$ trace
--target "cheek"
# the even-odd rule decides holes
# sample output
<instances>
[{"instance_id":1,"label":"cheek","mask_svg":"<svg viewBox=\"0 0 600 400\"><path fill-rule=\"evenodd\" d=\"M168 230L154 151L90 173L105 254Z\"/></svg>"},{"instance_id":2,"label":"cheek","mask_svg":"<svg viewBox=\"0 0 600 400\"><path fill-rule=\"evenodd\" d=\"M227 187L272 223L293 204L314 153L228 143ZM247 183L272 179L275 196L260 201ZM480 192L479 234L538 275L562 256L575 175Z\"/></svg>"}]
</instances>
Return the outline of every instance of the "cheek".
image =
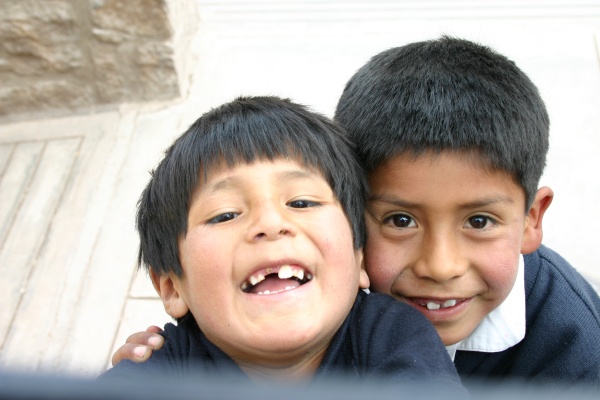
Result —
<instances>
[{"instance_id":1,"label":"cheek","mask_svg":"<svg viewBox=\"0 0 600 400\"><path fill-rule=\"evenodd\" d=\"M353 291L356 290L356 285L360 274L361 258L357 258L363 253L354 249L353 233L350 225L347 219L341 210L336 210L327 214L322 214L318 220L304 227L306 233L308 232L309 241L300 241L306 248L306 254L316 251L321 254L326 264L330 267L328 273L325 275L329 285L337 287L351 287ZM328 221L327 227L323 227L322 220ZM352 273L348 273L352 269Z\"/></svg>"},{"instance_id":2,"label":"cheek","mask_svg":"<svg viewBox=\"0 0 600 400\"><path fill-rule=\"evenodd\" d=\"M216 235L211 235L199 230L193 230L188 233L185 240L180 247L180 253L184 271L188 282L195 287L190 288L194 296L201 295L215 287L215 283L224 281L220 275L226 273L224 254L230 253L224 247L224 240ZM214 282L210 285L205 285L205 282Z\"/></svg>"},{"instance_id":3,"label":"cheek","mask_svg":"<svg viewBox=\"0 0 600 400\"><path fill-rule=\"evenodd\" d=\"M353 260L355 252L354 250L354 242L352 230L344 216L344 219L336 219L332 226L324 247L324 250L329 253L336 259L348 261L351 256ZM322 225L319 229L323 229Z\"/></svg>"},{"instance_id":4,"label":"cheek","mask_svg":"<svg viewBox=\"0 0 600 400\"><path fill-rule=\"evenodd\" d=\"M385 239L376 236L371 233L368 237L364 252L365 258L365 267L371 283L371 289L378 292L383 293L390 294L392 285L401 274L404 268L401 256L402 253L397 246L385 242Z\"/></svg>"},{"instance_id":5,"label":"cheek","mask_svg":"<svg viewBox=\"0 0 600 400\"><path fill-rule=\"evenodd\" d=\"M504 300L514 285L517 273L519 260L519 255L512 249L504 248L500 248L493 251L488 251L481 259L487 261L481 267L479 272L480 276L486 283L490 289L490 293L493 293L499 302Z\"/></svg>"}]
</instances>

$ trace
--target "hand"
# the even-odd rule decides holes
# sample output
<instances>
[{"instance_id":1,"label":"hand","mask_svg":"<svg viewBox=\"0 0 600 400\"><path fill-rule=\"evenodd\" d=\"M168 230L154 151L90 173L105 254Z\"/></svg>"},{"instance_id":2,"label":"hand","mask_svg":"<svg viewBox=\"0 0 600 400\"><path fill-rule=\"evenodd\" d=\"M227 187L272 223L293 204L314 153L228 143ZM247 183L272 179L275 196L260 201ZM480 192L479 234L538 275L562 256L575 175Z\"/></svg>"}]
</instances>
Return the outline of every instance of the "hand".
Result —
<instances>
[{"instance_id":1,"label":"hand","mask_svg":"<svg viewBox=\"0 0 600 400\"><path fill-rule=\"evenodd\" d=\"M144 362L149 358L153 351L161 348L164 342L164 338L158 333L162 332L162 329L156 326L151 326L144 332L138 332L128 337L125 344L118 349L112 356L112 365L114 366L124 359L127 359L136 362Z\"/></svg>"}]
</instances>

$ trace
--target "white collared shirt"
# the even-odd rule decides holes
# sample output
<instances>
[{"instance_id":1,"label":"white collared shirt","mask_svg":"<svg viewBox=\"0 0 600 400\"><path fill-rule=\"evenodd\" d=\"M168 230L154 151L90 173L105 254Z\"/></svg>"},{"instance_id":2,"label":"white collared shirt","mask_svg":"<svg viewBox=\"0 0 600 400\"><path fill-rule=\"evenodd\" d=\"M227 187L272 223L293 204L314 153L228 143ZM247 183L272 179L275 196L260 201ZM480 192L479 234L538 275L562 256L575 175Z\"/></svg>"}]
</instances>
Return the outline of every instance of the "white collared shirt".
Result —
<instances>
[{"instance_id":1,"label":"white collared shirt","mask_svg":"<svg viewBox=\"0 0 600 400\"><path fill-rule=\"evenodd\" d=\"M519 343L525 336L526 325L525 304L524 271L524 258L520 254L516 281L511 291L505 300L495 309L486 316L468 337L457 343L445 347L453 361L457 350L466 351L491 352L499 352L507 349Z\"/></svg>"}]
</instances>

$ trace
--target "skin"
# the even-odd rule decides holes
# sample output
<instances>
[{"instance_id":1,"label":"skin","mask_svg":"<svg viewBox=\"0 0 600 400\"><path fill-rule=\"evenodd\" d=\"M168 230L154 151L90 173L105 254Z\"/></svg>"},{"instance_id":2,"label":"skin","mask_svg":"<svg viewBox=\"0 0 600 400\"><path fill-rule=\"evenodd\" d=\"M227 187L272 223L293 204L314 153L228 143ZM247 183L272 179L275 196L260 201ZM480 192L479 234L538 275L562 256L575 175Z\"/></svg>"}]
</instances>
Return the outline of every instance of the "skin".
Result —
<instances>
[{"instance_id":1,"label":"skin","mask_svg":"<svg viewBox=\"0 0 600 400\"><path fill-rule=\"evenodd\" d=\"M475 156L463 153L443 152L436 156L426 153L415 158L411 155L400 155L379 166L369 177L371 195L366 215L368 237L365 249L365 264L370 278L372 290L388 294L417 308L432 322L446 345L451 345L467 337L488 313L502 303L513 287L517 271L519 255L533 252L541 245L543 233L542 228L543 216L553 200L553 191L547 187L540 188L530 208L525 212L525 195L521 187L507 174L501 171L491 171L478 161ZM151 327L148 331L135 334L114 355L113 362L125 358L143 361L150 355L148 339L152 338L162 344L162 338L154 333L159 328ZM429 302L443 304L449 300L457 300L455 306L431 310L421 305ZM135 348L145 352L142 357L134 357Z\"/></svg>"},{"instance_id":2,"label":"skin","mask_svg":"<svg viewBox=\"0 0 600 400\"><path fill-rule=\"evenodd\" d=\"M445 345L451 345L469 336L486 315L504 301L512 289L516 278L519 255L535 251L541 245L543 216L554 195L549 188L540 188L530 209L525 213L525 195L523 190L506 172L487 169L473 154L443 152L438 155L426 153L415 158L411 156L398 156L381 165L369 175L371 193L367 214L368 240L365 249L365 261L374 291L388 294L417 308L434 324Z\"/></svg>"},{"instance_id":3,"label":"skin","mask_svg":"<svg viewBox=\"0 0 600 400\"><path fill-rule=\"evenodd\" d=\"M362 249L355 249L349 221L330 187L321 174L290 160L258 161L221 169L210 175L194 194L188 217L188 231L178 244L183 270L183 276L150 274L168 314L178 319L190 310L206 337L219 347L253 378L283 376L287 378L311 376L321 362L330 342L351 308L358 290L369 286L369 280L364 270ZM280 287L280 279L269 280L271 293L261 294L242 290L251 276L270 268L277 268L288 265L312 275L312 280L302 285L291 285L292 289L273 293L273 287Z\"/></svg>"}]
</instances>

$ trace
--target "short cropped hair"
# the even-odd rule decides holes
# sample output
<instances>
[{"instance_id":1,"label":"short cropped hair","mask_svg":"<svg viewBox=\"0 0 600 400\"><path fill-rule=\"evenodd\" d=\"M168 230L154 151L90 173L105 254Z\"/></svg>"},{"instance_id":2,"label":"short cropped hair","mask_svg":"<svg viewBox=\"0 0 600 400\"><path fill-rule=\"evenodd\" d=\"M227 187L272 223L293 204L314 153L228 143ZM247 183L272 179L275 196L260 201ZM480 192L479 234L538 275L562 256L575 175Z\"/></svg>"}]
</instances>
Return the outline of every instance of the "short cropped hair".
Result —
<instances>
[{"instance_id":1,"label":"short cropped hair","mask_svg":"<svg viewBox=\"0 0 600 400\"><path fill-rule=\"evenodd\" d=\"M193 195L212 172L224 166L230 167L261 160L290 159L321 173L329 184L346 215L352 228L355 249L363 247L365 239L364 211L368 188L365 173L359 163L351 141L344 130L329 119L289 100L266 96L262 97L242 97L211 110L202 116L167 149L165 157L151 174L151 179L139 199L136 223L140 238L138 263L160 274L173 272L179 276L183 273L178 253L179 240L185 237L187 230L187 219ZM322 229L331 229L324 225Z\"/></svg>"},{"instance_id":2,"label":"short cropped hair","mask_svg":"<svg viewBox=\"0 0 600 400\"><path fill-rule=\"evenodd\" d=\"M444 36L436 40L413 43L381 52L370 59L348 82L338 103L334 119L345 128L356 145L363 166L369 174L382 163L401 154L418 155L429 151L435 153L444 151L473 152L492 169L508 172L523 189L526 197L526 209L530 206L537 192L539 181L544 170L549 143L549 119L545 105L535 85L511 60L489 48L466 40Z\"/></svg>"}]
</instances>

